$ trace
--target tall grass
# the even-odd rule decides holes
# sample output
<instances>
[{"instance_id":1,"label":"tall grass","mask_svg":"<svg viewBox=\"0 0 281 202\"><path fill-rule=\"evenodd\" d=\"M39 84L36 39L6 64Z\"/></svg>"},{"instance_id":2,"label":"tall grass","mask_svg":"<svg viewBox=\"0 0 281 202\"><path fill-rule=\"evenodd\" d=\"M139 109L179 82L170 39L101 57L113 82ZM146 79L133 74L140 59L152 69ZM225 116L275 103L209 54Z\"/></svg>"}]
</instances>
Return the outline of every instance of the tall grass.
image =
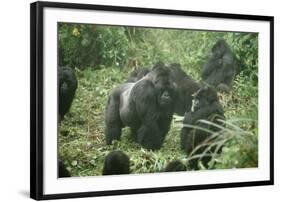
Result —
<instances>
[{"instance_id":1,"label":"tall grass","mask_svg":"<svg viewBox=\"0 0 281 202\"><path fill-rule=\"evenodd\" d=\"M193 159L201 159L207 156L213 158L209 163L209 167L220 168L233 168L254 167L258 167L258 131L256 130L249 131L245 125L252 125L254 122L256 125L256 120L244 118L236 118L238 119L220 120L221 125L209 121L203 120L198 121L202 123L216 128L220 131L214 132L209 129L198 126L183 124L183 127L187 127L201 131L209 134L207 138L200 144L196 146L193 150L187 157L184 161L188 162ZM236 158L230 158L234 156L233 152L235 152ZM201 150L203 148L203 152L198 153L196 152Z\"/></svg>"}]
</instances>

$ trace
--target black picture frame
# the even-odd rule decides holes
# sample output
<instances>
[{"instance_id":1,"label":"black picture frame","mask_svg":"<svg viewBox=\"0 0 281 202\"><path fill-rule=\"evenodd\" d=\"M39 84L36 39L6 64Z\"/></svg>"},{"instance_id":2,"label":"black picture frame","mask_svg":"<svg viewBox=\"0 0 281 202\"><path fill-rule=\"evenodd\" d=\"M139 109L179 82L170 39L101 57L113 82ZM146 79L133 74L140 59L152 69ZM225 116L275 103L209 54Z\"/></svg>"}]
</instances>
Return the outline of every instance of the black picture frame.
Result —
<instances>
[{"instance_id":1,"label":"black picture frame","mask_svg":"<svg viewBox=\"0 0 281 202\"><path fill-rule=\"evenodd\" d=\"M145 193L164 192L223 188L268 185L274 185L274 126L274 82L273 78L274 72L274 17L270 16L246 15L222 13L204 12L158 9L143 8L96 5L68 3L46 2L35 2L30 5L30 61L31 65L30 76L30 159L30 197L37 200L70 198L115 195ZM44 16L43 11L46 7L50 8L71 9L126 12L133 13L160 14L165 15L186 16L216 18L261 21L266 21L270 23L270 54L270 120L270 179L263 181L254 181L234 183L206 184L202 185L177 186L171 187L160 187L136 189L87 192L56 194L45 195L43 191L43 127L43 107L44 103L43 90L43 30Z\"/></svg>"}]
</instances>

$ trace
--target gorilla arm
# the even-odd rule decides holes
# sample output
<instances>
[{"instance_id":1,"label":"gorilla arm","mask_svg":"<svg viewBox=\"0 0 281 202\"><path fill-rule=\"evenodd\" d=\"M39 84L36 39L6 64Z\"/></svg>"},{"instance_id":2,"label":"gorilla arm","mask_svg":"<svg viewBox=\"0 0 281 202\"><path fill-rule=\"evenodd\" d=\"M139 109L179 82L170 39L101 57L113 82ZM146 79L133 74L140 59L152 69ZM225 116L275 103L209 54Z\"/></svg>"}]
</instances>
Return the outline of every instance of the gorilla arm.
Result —
<instances>
[{"instance_id":1,"label":"gorilla arm","mask_svg":"<svg viewBox=\"0 0 281 202\"><path fill-rule=\"evenodd\" d=\"M208 63L206 63L203 67L202 71L202 75L201 76L203 79L204 80L208 78L208 77L212 71L212 65L211 65Z\"/></svg>"},{"instance_id":2,"label":"gorilla arm","mask_svg":"<svg viewBox=\"0 0 281 202\"><path fill-rule=\"evenodd\" d=\"M211 74L221 65L220 62L220 60L213 55L212 54L204 65L203 67L201 77L202 75L203 80L207 79L210 75Z\"/></svg>"},{"instance_id":3,"label":"gorilla arm","mask_svg":"<svg viewBox=\"0 0 281 202\"><path fill-rule=\"evenodd\" d=\"M120 102L122 93L127 91L134 84L126 83L115 88L109 97L107 102L105 114L105 122L106 126L105 129L106 143L111 145L113 140L119 140L121 135L121 130L123 125L120 114Z\"/></svg>"},{"instance_id":4,"label":"gorilla arm","mask_svg":"<svg viewBox=\"0 0 281 202\"><path fill-rule=\"evenodd\" d=\"M147 149L160 149L161 146L164 139L165 138L161 136L163 133L158 125L157 121L159 117L157 102L157 96L156 96L153 84L148 80L144 80L135 86L136 90L133 92L138 92L138 96L133 94L133 98L139 101L135 101L136 105L136 110L142 123L140 127L136 133L136 138L137 142Z\"/></svg>"},{"instance_id":5,"label":"gorilla arm","mask_svg":"<svg viewBox=\"0 0 281 202\"><path fill-rule=\"evenodd\" d=\"M195 112L191 112L191 111L186 114L184 119L184 123L187 124L193 125L197 121L201 119L205 119L210 115L216 113L217 113L221 114L222 110L223 110L221 106L218 102L213 102L211 105L207 105L203 107L202 107L196 111Z\"/></svg>"}]
</instances>

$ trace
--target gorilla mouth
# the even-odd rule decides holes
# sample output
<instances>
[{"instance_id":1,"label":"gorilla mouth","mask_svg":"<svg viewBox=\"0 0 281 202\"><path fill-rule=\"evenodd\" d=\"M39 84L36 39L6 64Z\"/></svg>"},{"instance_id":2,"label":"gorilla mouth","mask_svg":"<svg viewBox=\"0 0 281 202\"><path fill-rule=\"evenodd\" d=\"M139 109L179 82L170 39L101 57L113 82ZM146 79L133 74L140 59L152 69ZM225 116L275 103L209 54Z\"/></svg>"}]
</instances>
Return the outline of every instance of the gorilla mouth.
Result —
<instances>
[{"instance_id":1,"label":"gorilla mouth","mask_svg":"<svg viewBox=\"0 0 281 202\"><path fill-rule=\"evenodd\" d=\"M160 104L163 105L169 105L172 101L171 97L169 96L162 96L160 100Z\"/></svg>"}]
</instances>

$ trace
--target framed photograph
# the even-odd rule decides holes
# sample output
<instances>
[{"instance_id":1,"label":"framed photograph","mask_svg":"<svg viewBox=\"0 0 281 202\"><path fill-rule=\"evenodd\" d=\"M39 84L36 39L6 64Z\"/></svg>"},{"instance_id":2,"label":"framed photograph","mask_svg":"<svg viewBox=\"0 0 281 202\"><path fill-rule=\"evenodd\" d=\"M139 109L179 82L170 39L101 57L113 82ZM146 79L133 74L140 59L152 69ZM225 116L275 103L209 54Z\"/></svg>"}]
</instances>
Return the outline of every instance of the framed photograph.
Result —
<instances>
[{"instance_id":1,"label":"framed photograph","mask_svg":"<svg viewBox=\"0 0 281 202\"><path fill-rule=\"evenodd\" d=\"M30 196L35 200L176 191L266 185L273 185L273 135L273 112L274 18L270 16L247 15L220 13L110 6L47 2L36 2L31 4L31 115L31 135Z\"/></svg>"}]
</instances>

